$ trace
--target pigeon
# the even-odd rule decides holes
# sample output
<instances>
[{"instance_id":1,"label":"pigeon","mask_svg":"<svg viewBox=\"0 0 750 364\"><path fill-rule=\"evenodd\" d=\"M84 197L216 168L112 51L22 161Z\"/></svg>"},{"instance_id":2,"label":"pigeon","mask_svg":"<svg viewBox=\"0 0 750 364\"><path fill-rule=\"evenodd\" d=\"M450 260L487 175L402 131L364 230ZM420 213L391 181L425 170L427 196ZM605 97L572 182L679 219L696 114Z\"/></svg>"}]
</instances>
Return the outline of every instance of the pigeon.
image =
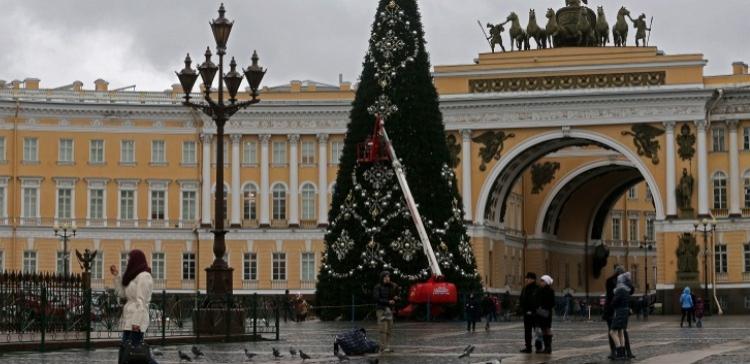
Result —
<instances>
[{"instance_id":1,"label":"pigeon","mask_svg":"<svg viewBox=\"0 0 750 364\"><path fill-rule=\"evenodd\" d=\"M349 359L346 355L340 352L334 352L335 356L337 357L339 361L348 361Z\"/></svg>"},{"instance_id":2,"label":"pigeon","mask_svg":"<svg viewBox=\"0 0 750 364\"><path fill-rule=\"evenodd\" d=\"M297 354L297 350L296 350L292 347L290 347L289 350L290 355L293 357L295 357Z\"/></svg>"},{"instance_id":3,"label":"pigeon","mask_svg":"<svg viewBox=\"0 0 750 364\"><path fill-rule=\"evenodd\" d=\"M303 361L303 362L307 359L311 359L311 357L307 354L305 353L301 350L299 350L300 359L301 357Z\"/></svg>"},{"instance_id":4,"label":"pigeon","mask_svg":"<svg viewBox=\"0 0 750 364\"><path fill-rule=\"evenodd\" d=\"M281 355L278 349L274 347L273 349L272 347L273 355L275 358L279 358L283 357L282 353Z\"/></svg>"},{"instance_id":5,"label":"pigeon","mask_svg":"<svg viewBox=\"0 0 750 364\"><path fill-rule=\"evenodd\" d=\"M192 346L191 349L192 352L196 359L197 358L201 356L205 356L203 352L198 348L196 346Z\"/></svg>"},{"instance_id":6,"label":"pigeon","mask_svg":"<svg viewBox=\"0 0 750 364\"><path fill-rule=\"evenodd\" d=\"M246 358L249 360L253 360L253 359L257 354L249 352L248 351L246 347L244 350Z\"/></svg>"},{"instance_id":7,"label":"pigeon","mask_svg":"<svg viewBox=\"0 0 750 364\"><path fill-rule=\"evenodd\" d=\"M152 355L155 356L163 356L163 352L157 348L152 348Z\"/></svg>"},{"instance_id":8,"label":"pigeon","mask_svg":"<svg viewBox=\"0 0 750 364\"><path fill-rule=\"evenodd\" d=\"M464 349L464 350L462 354L457 358L461 359L466 357L470 357L471 353L473 352L475 348L474 345L470 344Z\"/></svg>"},{"instance_id":9,"label":"pigeon","mask_svg":"<svg viewBox=\"0 0 750 364\"><path fill-rule=\"evenodd\" d=\"M190 362L192 362L192 359L186 354L179 350L178 349L178 354L181 362L184 360Z\"/></svg>"}]
</instances>

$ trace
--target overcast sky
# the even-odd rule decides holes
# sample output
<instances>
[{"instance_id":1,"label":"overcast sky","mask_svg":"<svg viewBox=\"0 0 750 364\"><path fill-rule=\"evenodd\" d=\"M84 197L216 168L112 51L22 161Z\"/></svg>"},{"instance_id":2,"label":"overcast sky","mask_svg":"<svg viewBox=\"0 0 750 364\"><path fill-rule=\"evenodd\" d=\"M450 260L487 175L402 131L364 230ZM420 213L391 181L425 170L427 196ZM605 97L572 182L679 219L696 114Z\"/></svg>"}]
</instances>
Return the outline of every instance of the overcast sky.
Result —
<instances>
[{"instance_id":1,"label":"overcast sky","mask_svg":"<svg viewBox=\"0 0 750 364\"><path fill-rule=\"evenodd\" d=\"M164 90L177 81L172 71L181 69L185 53L190 52L194 60L199 60L206 46L214 44L208 23L215 15L220 1L192 0L64 0L0 0L0 79L8 81L33 77L42 79L42 87L54 87L81 80L87 88L93 88L93 79L104 78L114 88L135 84L139 90ZM264 85L279 85L294 79L307 79L336 84L340 72L346 80L357 81L378 0L226 0L227 16L236 21L228 46L230 55L234 55L243 67L247 65L253 49L258 49L262 65L270 67ZM748 19L750 0L589 0L590 7L604 6L610 24L614 23L617 9L624 4L634 16L643 12L654 18L651 42L667 53L703 53L708 61L706 74L725 74L731 71L730 64L734 61L750 61L750 23ZM512 11L518 12L525 27L529 8L536 8L543 24L546 20L541 15L550 7L557 9L564 5L564 0L421 0L420 4L432 65L471 63L478 53L490 50L476 22L501 21ZM629 43L633 43L631 29Z\"/></svg>"}]
</instances>

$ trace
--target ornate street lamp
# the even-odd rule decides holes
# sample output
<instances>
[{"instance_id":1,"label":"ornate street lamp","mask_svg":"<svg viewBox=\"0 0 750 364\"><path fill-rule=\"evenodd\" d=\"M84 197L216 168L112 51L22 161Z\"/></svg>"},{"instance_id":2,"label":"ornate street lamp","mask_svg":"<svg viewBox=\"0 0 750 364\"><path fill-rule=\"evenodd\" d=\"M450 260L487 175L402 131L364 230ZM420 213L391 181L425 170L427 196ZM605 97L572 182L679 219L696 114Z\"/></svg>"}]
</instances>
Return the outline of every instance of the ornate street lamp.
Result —
<instances>
[{"instance_id":1,"label":"ornate street lamp","mask_svg":"<svg viewBox=\"0 0 750 364\"><path fill-rule=\"evenodd\" d=\"M225 6L222 3L219 9L219 17L210 23L216 44L216 52L219 58L218 66L211 61L212 54L209 46L206 50L204 62L197 67L197 71L191 68L192 61L188 53L185 59L185 67L180 72L176 72L185 94L183 105L199 110L212 118L217 127L216 170L216 186L224 186L224 127L229 118L240 110L258 102L258 88L265 74L266 70L259 66L257 52L254 52L251 59L252 63L243 73L250 86L250 100L239 102L236 97L244 75L236 70L237 65L233 57L230 63L230 71L224 75L224 59L228 39L234 22L225 18ZM212 230L214 237L213 251L215 259L210 267L206 268L207 276L206 286L208 294L216 298L222 298L232 293L232 269L224 259L226 250L224 220L225 205L223 188L217 188L215 193L214 230ZM191 92L199 74L205 86L202 97L204 101L198 102L191 101ZM211 86L218 71L218 92L213 99L211 93ZM225 103L225 83L228 96Z\"/></svg>"},{"instance_id":2,"label":"ornate street lamp","mask_svg":"<svg viewBox=\"0 0 750 364\"><path fill-rule=\"evenodd\" d=\"M644 287L645 285L644 293L647 297L649 293L649 289L648 270L649 270L648 263L648 256L649 252L653 249L653 243L648 238L648 236L644 236L644 241L640 244L640 248L644 249L644 266L645 264L644 270L645 274L644 277L645 281Z\"/></svg>"},{"instance_id":3,"label":"ornate street lamp","mask_svg":"<svg viewBox=\"0 0 750 364\"><path fill-rule=\"evenodd\" d=\"M708 277L708 261L709 257L708 236L708 232L713 232L716 228L716 222L714 221L709 223L709 220L704 218L701 222L701 224L697 223L698 222L694 223L694 229L695 233L702 232L703 236L704 246L704 250L703 254L704 258L704 296L703 298L705 306L705 311L710 312L709 305L710 307L710 301L708 291L708 286L709 282ZM699 226L701 227L699 230Z\"/></svg>"},{"instance_id":4,"label":"ornate street lamp","mask_svg":"<svg viewBox=\"0 0 750 364\"><path fill-rule=\"evenodd\" d=\"M70 226L66 223L61 226L56 223L54 224L53 228L55 236L59 238L63 241L63 258L64 262L63 273L65 276L69 276L69 261L68 244L68 240L76 236L76 226L74 221Z\"/></svg>"}]
</instances>

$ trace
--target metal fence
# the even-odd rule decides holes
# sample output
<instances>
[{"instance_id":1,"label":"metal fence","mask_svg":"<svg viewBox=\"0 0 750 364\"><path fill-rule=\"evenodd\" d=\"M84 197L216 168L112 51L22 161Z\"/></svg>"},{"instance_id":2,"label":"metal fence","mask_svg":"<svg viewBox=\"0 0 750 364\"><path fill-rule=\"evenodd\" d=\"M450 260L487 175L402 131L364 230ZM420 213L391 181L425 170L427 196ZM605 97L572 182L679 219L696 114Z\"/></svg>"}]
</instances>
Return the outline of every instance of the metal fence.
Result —
<instances>
[{"instance_id":1,"label":"metal fence","mask_svg":"<svg viewBox=\"0 0 750 364\"><path fill-rule=\"evenodd\" d=\"M87 276L78 274L68 275L7 273L0 273L0 348L16 346L31 349L45 350L48 345L65 343L67 347L91 347L92 343L118 341L122 331L120 320L124 302L113 290L92 290L88 288ZM208 296L198 293L168 293L164 290L153 293L149 309L150 324L145 334L146 339L159 342L202 340L200 332L194 329L194 323L199 321L200 310L208 305ZM279 326L280 302L278 296L264 296L254 294L228 296L226 310L244 310L244 340L279 339ZM213 339L233 339L228 332L225 338L213 336Z\"/></svg>"}]
</instances>

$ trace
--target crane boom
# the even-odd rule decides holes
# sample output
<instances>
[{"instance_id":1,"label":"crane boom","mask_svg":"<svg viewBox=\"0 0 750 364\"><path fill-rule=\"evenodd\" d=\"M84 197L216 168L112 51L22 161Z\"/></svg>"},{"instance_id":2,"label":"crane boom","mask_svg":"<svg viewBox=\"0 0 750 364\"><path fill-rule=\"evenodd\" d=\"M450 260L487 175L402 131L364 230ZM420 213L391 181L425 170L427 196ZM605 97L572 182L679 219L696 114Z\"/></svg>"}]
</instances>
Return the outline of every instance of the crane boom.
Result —
<instances>
[{"instance_id":1,"label":"crane boom","mask_svg":"<svg viewBox=\"0 0 750 364\"><path fill-rule=\"evenodd\" d=\"M384 127L384 120L378 116L378 121L380 132L385 144L400 186L402 190L413 221L416 226L422 245L423 251L427 258L433 275L436 276L443 276L430 242L420 214L417 207L404 174L402 166L397 157L395 151Z\"/></svg>"}]
</instances>

